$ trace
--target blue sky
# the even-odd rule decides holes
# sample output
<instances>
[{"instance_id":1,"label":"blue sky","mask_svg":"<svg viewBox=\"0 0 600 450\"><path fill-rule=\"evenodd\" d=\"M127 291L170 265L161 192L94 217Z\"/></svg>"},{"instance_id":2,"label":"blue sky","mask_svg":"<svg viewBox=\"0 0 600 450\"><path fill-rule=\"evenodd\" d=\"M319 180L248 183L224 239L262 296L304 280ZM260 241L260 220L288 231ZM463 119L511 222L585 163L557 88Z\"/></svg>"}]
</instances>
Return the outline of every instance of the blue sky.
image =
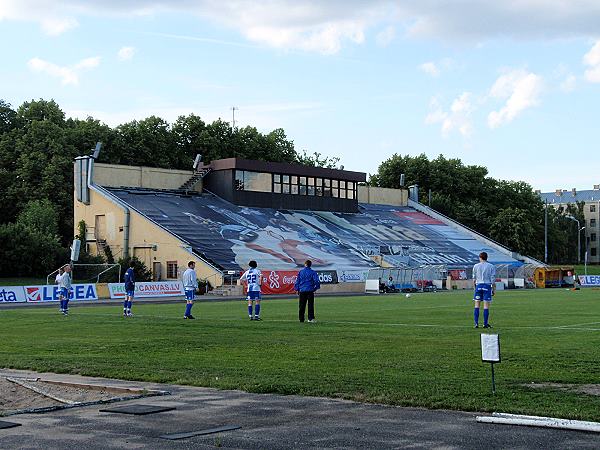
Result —
<instances>
[{"instance_id":1,"label":"blue sky","mask_svg":"<svg viewBox=\"0 0 600 450\"><path fill-rule=\"evenodd\" d=\"M54 98L69 116L84 117L91 115L113 126L154 114L173 122L179 115L194 112L209 122L219 117L231 121L231 106L237 106L236 122L266 131L282 127L300 150L338 156L346 169L375 173L379 164L395 153L417 155L460 157L465 163L485 165L493 177L528 181L533 187L548 191L560 188L589 189L600 182L600 153L597 148L600 83L600 3L592 0L525 0L509 2L421 0L344 0L313 1L291 0L174 0L170 1L122 0L86 1L0 0L0 97L16 106L31 98Z\"/></svg>"}]
</instances>

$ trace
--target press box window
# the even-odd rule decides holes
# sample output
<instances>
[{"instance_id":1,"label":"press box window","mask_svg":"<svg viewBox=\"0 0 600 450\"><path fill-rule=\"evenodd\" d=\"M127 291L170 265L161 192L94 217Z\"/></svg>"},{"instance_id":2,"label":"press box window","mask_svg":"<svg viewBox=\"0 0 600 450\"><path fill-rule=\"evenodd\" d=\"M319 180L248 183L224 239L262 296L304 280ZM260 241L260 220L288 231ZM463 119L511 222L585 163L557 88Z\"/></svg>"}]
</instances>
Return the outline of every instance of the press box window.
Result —
<instances>
[{"instance_id":1,"label":"press box window","mask_svg":"<svg viewBox=\"0 0 600 450\"><path fill-rule=\"evenodd\" d=\"M178 266L177 261L167 261L167 270L166 277L169 279L177 279L178 277Z\"/></svg>"},{"instance_id":2,"label":"press box window","mask_svg":"<svg viewBox=\"0 0 600 450\"><path fill-rule=\"evenodd\" d=\"M241 191L241 190L257 192L272 192L272 185L273 181L272 174L248 171L236 170L235 177L235 189Z\"/></svg>"}]
</instances>

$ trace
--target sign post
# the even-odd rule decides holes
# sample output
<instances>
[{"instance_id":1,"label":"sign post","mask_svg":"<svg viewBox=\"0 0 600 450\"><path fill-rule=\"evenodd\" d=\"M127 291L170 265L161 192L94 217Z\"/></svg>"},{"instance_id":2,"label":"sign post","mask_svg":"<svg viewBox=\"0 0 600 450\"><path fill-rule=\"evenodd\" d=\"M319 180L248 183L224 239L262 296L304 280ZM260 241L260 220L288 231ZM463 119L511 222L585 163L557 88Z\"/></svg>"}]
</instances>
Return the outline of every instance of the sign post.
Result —
<instances>
[{"instance_id":1,"label":"sign post","mask_svg":"<svg viewBox=\"0 0 600 450\"><path fill-rule=\"evenodd\" d=\"M492 392L495 396L496 391L495 382L494 363L501 363L500 353L500 349L499 334L481 334L481 342L482 362L489 362L491 365L492 388Z\"/></svg>"}]
</instances>

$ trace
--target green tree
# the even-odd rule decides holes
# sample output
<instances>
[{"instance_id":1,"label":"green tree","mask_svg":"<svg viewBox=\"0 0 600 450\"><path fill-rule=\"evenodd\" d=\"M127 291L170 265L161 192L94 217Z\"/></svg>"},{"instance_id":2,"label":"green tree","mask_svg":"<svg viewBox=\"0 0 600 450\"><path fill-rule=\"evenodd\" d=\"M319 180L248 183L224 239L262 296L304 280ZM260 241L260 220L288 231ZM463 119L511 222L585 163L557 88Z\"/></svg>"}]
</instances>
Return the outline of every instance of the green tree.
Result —
<instances>
[{"instance_id":1,"label":"green tree","mask_svg":"<svg viewBox=\"0 0 600 450\"><path fill-rule=\"evenodd\" d=\"M17 126L17 113L12 108L10 104L1 99L0 100L0 135L1 135L11 130Z\"/></svg>"},{"instance_id":2,"label":"green tree","mask_svg":"<svg viewBox=\"0 0 600 450\"><path fill-rule=\"evenodd\" d=\"M58 214L52 203L47 199L43 199L41 200L32 200L28 202L17 218L17 222L24 225L29 228L40 232L45 235L58 237Z\"/></svg>"},{"instance_id":3,"label":"green tree","mask_svg":"<svg viewBox=\"0 0 600 450\"><path fill-rule=\"evenodd\" d=\"M117 263L121 265L121 279L125 278L124 277L125 271L130 267L130 263L133 262L134 264L134 273L136 281L152 281L152 273L147 267L144 262L135 257L128 256L128 257L119 259Z\"/></svg>"},{"instance_id":4,"label":"green tree","mask_svg":"<svg viewBox=\"0 0 600 450\"><path fill-rule=\"evenodd\" d=\"M519 249L524 253L529 254L538 250L535 247L535 231L527 211L516 208L505 208L500 210L492 221L490 227L490 237L500 242L502 242L510 248Z\"/></svg>"}]
</instances>

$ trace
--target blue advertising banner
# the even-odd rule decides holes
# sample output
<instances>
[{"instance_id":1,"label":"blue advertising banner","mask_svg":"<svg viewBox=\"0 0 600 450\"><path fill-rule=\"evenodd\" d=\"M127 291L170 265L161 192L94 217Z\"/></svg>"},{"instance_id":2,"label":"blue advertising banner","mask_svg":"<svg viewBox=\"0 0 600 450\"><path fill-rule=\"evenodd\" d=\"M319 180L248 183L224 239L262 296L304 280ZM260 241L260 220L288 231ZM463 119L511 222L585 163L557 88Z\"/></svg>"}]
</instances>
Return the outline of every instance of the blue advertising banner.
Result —
<instances>
[{"instance_id":1,"label":"blue advertising banner","mask_svg":"<svg viewBox=\"0 0 600 450\"><path fill-rule=\"evenodd\" d=\"M25 290L24 290L23 286L0 286L0 303L9 303L26 302Z\"/></svg>"},{"instance_id":2,"label":"blue advertising banner","mask_svg":"<svg viewBox=\"0 0 600 450\"><path fill-rule=\"evenodd\" d=\"M24 286L27 302L40 303L40 302L57 301L59 300L59 289L57 285L40 285L36 286ZM71 287L69 298L76 301L81 300L98 300L97 290L95 284L75 284Z\"/></svg>"},{"instance_id":3,"label":"blue advertising banner","mask_svg":"<svg viewBox=\"0 0 600 450\"><path fill-rule=\"evenodd\" d=\"M584 287L600 287L600 275L585 275L577 277L579 278L580 285Z\"/></svg>"}]
</instances>

